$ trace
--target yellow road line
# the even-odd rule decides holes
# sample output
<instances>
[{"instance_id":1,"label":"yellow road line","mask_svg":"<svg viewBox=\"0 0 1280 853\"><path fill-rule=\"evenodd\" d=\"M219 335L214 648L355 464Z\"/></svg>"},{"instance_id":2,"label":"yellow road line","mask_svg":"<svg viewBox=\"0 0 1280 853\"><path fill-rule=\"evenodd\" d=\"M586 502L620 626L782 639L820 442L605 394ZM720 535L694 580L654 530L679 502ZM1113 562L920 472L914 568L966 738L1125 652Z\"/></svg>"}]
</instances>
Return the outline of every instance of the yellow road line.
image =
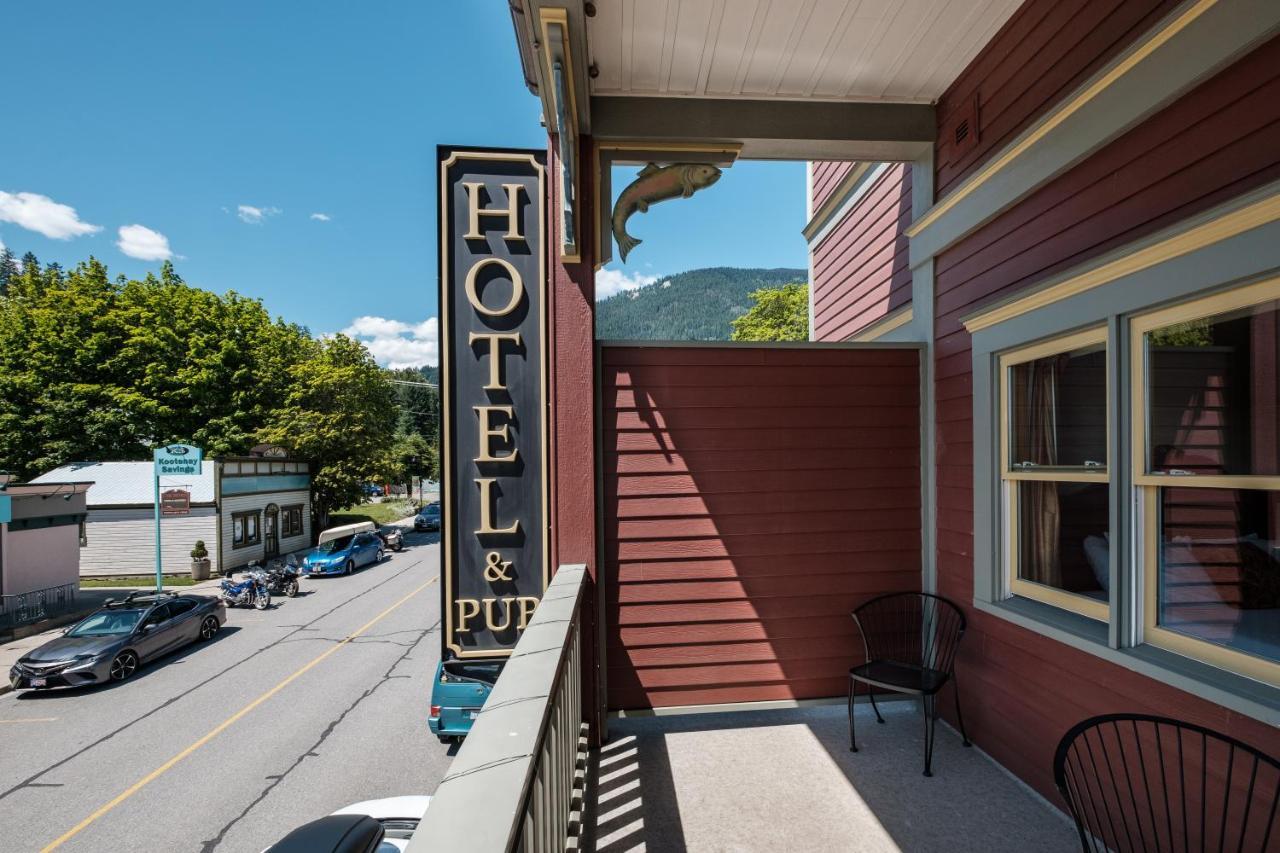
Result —
<instances>
[{"instance_id":1,"label":"yellow road line","mask_svg":"<svg viewBox=\"0 0 1280 853\"><path fill-rule=\"evenodd\" d=\"M11 723L44 722L50 722L55 721L59 718L53 717L45 717L43 718L27 718L5 719L0 719L0 724Z\"/></svg>"},{"instance_id":2,"label":"yellow road line","mask_svg":"<svg viewBox=\"0 0 1280 853\"><path fill-rule=\"evenodd\" d=\"M221 723L213 729L100 808L42 849L41 853L47 853L64 844L104 815L189 756L278 692L356 638L363 634L388 615L438 579L437 575L426 582L383 611L363 626L297 670Z\"/></svg>"}]
</instances>

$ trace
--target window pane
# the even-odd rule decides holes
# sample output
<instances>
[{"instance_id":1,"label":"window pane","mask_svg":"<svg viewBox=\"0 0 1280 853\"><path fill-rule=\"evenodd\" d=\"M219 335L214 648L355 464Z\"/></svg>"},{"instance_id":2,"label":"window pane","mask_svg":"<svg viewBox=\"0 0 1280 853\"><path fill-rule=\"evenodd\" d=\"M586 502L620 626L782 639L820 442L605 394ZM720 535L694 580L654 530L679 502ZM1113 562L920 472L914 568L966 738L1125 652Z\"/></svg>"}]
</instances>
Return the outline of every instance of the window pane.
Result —
<instances>
[{"instance_id":1,"label":"window pane","mask_svg":"<svg viewBox=\"0 0 1280 853\"><path fill-rule=\"evenodd\" d=\"M1019 481L1016 486L1018 505L1017 557L1018 578L1104 601L1109 601L1109 485L1105 483L1083 483Z\"/></svg>"},{"instance_id":2,"label":"window pane","mask_svg":"<svg viewBox=\"0 0 1280 853\"><path fill-rule=\"evenodd\" d=\"M242 518L233 518L233 541L238 543L243 541L243 522Z\"/></svg>"},{"instance_id":3,"label":"window pane","mask_svg":"<svg viewBox=\"0 0 1280 853\"><path fill-rule=\"evenodd\" d=\"M1011 368L1010 463L1015 469L1028 462L1038 466L1104 467L1107 456L1106 417L1106 345L1098 344L1086 348L1054 355L1015 365Z\"/></svg>"},{"instance_id":4,"label":"window pane","mask_svg":"<svg viewBox=\"0 0 1280 853\"><path fill-rule=\"evenodd\" d=\"M1168 629L1264 658L1280 660L1280 493L1255 490L1160 488L1160 532L1157 624Z\"/></svg>"},{"instance_id":5,"label":"window pane","mask_svg":"<svg viewBox=\"0 0 1280 853\"><path fill-rule=\"evenodd\" d=\"M1280 474L1280 442L1276 425L1280 419L1280 381L1277 325L1280 318L1280 303L1274 302L1158 329L1147 334L1150 406L1149 419L1149 471L1181 470L1208 475Z\"/></svg>"}]
</instances>

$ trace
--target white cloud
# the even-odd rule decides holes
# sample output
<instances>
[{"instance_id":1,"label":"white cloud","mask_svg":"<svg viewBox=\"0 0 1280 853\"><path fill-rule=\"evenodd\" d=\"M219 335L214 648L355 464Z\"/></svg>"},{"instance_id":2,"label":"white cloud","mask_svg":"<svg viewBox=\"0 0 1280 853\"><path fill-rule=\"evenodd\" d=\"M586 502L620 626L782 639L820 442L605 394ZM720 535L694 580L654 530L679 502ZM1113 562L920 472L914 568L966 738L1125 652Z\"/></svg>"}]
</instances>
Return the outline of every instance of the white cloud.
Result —
<instances>
[{"instance_id":1,"label":"white cloud","mask_svg":"<svg viewBox=\"0 0 1280 853\"><path fill-rule=\"evenodd\" d=\"M282 212L279 208L271 206L265 207L259 207L242 204L237 206L237 216L243 221L250 224L260 224L264 219L278 214Z\"/></svg>"},{"instance_id":2,"label":"white cloud","mask_svg":"<svg viewBox=\"0 0 1280 853\"><path fill-rule=\"evenodd\" d=\"M67 205L58 203L46 196L30 192L8 193L0 190L0 221L10 222L53 239L68 240L72 238L101 231L102 227L81 221L75 209Z\"/></svg>"},{"instance_id":3,"label":"white cloud","mask_svg":"<svg viewBox=\"0 0 1280 853\"><path fill-rule=\"evenodd\" d=\"M360 316L353 321L342 333L361 341L379 364L394 369L410 367L433 366L438 363L438 320L433 317L415 325L387 318L371 316Z\"/></svg>"},{"instance_id":4,"label":"white cloud","mask_svg":"<svg viewBox=\"0 0 1280 853\"><path fill-rule=\"evenodd\" d=\"M631 291L657 282L659 277L637 273L633 275L617 270L605 268L599 271L596 276L596 299L599 301L622 292Z\"/></svg>"},{"instance_id":5,"label":"white cloud","mask_svg":"<svg viewBox=\"0 0 1280 853\"><path fill-rule=\"evenodd\" d=\"M322 222L327 222L331 221L331 216L325 213L319 212L311 213L309 219Z\"/></svg>"},{"instance_id":6,"label":"white cloud","mask_svg":"<svg viewBox=\"0 0 1280 853\"><path fill-rule=\"evenodd\" d=\"M147 261L170 260L173 256L167 237L160 233L139 224L120 226L118 230L119 239L117 245L121 252L130 257Z\"/></svg>"}]
</instances>

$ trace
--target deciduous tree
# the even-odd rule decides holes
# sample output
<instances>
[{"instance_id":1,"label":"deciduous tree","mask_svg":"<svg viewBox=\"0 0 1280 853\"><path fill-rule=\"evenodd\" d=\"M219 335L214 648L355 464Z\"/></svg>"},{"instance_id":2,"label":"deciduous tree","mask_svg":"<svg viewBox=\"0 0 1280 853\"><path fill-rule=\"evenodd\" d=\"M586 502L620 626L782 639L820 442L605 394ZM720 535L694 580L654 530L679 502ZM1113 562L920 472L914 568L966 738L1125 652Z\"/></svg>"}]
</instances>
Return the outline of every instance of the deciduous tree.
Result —
<instances>
[{"instance_id":1,"label":"deciduous tree","mask_svg":"<svg viewBox=\"0 0 1280 853\"><path fill-rule=\"evenodd\" d=\"M803 341L808 339L808 284L795 283L776 288L759 289L751 293L752 307L743 315L733 321L732 341Z\"/></svg>"}]
</instances>

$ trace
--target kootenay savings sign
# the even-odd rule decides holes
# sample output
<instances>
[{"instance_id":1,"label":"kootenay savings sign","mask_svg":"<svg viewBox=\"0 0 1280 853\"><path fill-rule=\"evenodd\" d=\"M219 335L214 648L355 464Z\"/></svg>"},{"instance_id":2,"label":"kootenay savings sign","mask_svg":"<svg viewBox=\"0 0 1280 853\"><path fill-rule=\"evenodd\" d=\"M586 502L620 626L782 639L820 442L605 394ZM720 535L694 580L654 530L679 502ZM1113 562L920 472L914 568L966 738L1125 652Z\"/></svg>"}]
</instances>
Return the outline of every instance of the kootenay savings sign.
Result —
<instances>
[{"instance_id":1,"label":"kootenay savings sign","mask_svg":"<svg viewBox=\"0 0 1280 853\"><path fill-rule=\"evenodd\" d=\"M500 151L443 147L438 150L440 201L440 294L443 431L442 523L444 644L457 657L498 657L508 655L534 613L548 582L546 419L544 153L533 151Z\"/></svg>"}]
</instances>

